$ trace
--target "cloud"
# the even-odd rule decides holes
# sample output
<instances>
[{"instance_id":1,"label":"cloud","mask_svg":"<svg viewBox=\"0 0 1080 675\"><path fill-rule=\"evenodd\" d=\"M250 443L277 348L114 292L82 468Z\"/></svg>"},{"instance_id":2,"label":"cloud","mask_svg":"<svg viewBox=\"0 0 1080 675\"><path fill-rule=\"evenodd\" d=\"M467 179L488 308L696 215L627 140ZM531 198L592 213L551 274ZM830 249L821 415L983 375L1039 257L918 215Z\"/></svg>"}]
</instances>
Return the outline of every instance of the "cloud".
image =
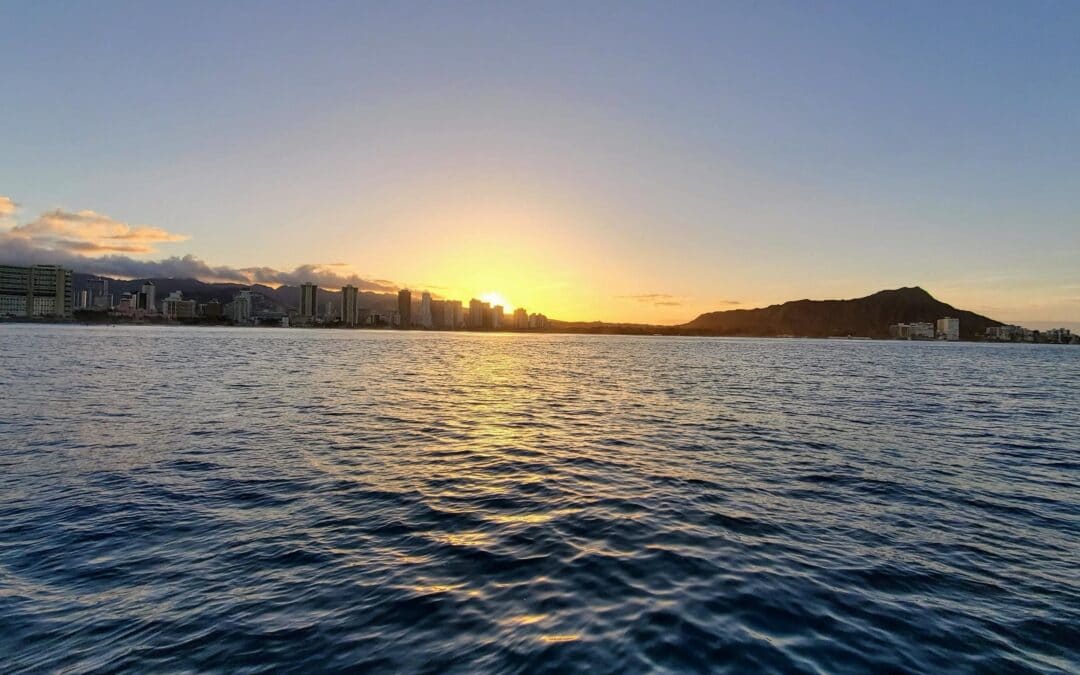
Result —
<instances>
[{"instance_id":1,"label":"cloud","mask_svg":"<svg viewBox=\"0 0 1080 675\"><path fill-rule=\"evenodd\" d=\"M128 224L90 210L71 212L57 209L42 214L32 222L12 227L4 233L6 240L22 239L37 247L80 254L132 253L137 254L154 253L158 244L185 241L188 237L170 232L160 227ZM4 207L0 205L0 214Z\"/></svg>"},{"instance_id":2,"label":"cloud","mask_svg":"<svg viewBox=\"0 0 1080 675\"><path fill-rule=\"evenodd\" d=\"M236 271L247 275L251 283L260 283L270 285L296 285L307 282L312 282L325 287L338 287L351 284L362 290L381 292L392 292L398 290L398 285L386 280L370 280L362 278L354 273L344 274L334 270L343 264L303 264L290 271L285 271L267 267L242 268Z\"/></svg>"},{"instance_id":3,"label":"cloud","mask_svg":"<svg viewBox=\"0 0 1080 675\"><path fill-rule=\"evenodd\" d=\"M660 293L655 293L651 294L627 295L616 296L616 298L633 300L642 303L659 302L673 300L676 296Z\"/></svg>"},{"instance_id":4,"label":"cloud","mask_svg":"<svg viewBox=\"0 0 1080 675\"><path fill-rule=\"evenodd\" d=\"M208 282L229 282L245 284L292 285L310 281L325 287L338 287L350 284L362 290L388 293L396 291L399 285L387 280L369 280L360 277L341 262L301 265L289 271L266 267L248 267L212 266L194 255L173 256L157 260L145 260L129 256L156 252L156 245L183 241L189 238L154 226L128 224L89 210L71 212L58 209L42 214L32 222L0 229L0 263L20 265L41 264L58 264L82 273L122 278L194 278ZM9 197L0 197L0 221L14 213L17 205Z\"/></svg>"},{"instance_id":5,"label":"cloud","mask_svg":"<svg viewBox=\"0 0 1080 675\"><path fill-rule=\"evenodd\" d=\"M0 196L0 219L6 218L14 214L17 208L17 204L9 197L4 196Z\"/></svg>"},{"instance_id":6,"label":"cloud","mask_svg":"<svg viewBox=\"0 0 1080 675\"><path fill-rule=\"evenodd\" d=\"M617 298L626 299L645 304L651 304L657 307L671 307L682 306L684 303L679 300L678 296L664 293L653 293L649 294L627 295L617 296Z\"/></svg>"},{"instance_id":7,"label":"cloud","mask_svg":"<svg viewBox=\"0 0 1080 675\"><path fill-rule=\"evenodd\" d=\"M37 247L22 239L5 240L0 233L0 264L28 265L33 264L58 264L83 273L122 278L194 278L208 282L228 282L245 284L292 285L310 281L329 288L351 284L362 290L387 293L396 291L399 287L391 281L363 279L354 273L344 274L337 273L325 266L315 264L301 265L289 272L268 267L238 268L227 266L212 266L194 255L174 256L158 260L139 260L122 254L113 254L95 257L84 256L69 250L60 250Z\"/></svg>"}]
</instances>

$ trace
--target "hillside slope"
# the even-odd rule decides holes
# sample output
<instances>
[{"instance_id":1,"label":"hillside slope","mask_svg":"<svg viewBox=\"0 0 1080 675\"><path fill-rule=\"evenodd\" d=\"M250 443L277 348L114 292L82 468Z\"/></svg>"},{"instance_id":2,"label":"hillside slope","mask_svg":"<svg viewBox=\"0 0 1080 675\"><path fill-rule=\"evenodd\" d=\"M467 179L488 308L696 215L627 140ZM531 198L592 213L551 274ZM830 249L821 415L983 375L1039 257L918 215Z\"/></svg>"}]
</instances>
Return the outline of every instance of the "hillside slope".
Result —
<instances>
[{"instance_id":1,"label":"hillside slope","mask_svg":"<svg viewBox=\"0 0 1080 675\"><path fill-rule=\"evenodd\" d=\"M920 287L905 288L886 290L861 298L846 300L799 300L757 309L741 309L706 313L679 327L690 333L737 336L766 336L787 335L822 337L851 335L880 338L888 337L888 325L904 322L932 322L944 317L959 317L962 340L984 335L986 327L1002 325L987 317L953 307L936 299Z\"/></svg>"}]
</instances>

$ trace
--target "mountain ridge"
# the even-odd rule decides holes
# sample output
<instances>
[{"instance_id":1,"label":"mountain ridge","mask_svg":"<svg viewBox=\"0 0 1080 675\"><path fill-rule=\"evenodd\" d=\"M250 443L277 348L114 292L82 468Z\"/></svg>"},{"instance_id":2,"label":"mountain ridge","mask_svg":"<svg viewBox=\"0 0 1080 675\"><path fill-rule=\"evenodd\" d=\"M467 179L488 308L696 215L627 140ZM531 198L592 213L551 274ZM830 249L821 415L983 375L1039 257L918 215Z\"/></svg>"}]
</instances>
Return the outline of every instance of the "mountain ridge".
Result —
<instances>
[{"instance_id":1,"label":"mountain ridge","mask_svg":"<svg viewBox=\"0 0 1080 675\"><path fill-rule=\"evenodd\" d=\"M852 336L884 338L889 336L889 326L897 323L932 322L945 317L959 318L961 339L972 339L985 335L985 328L1004 325L997 321L970 311L959 309L937 299L919 285L879 291L859 298L821 300L801 299L754 309L738 309L707 312L679 327L696 334L761 336L794 335L810 337Z\"/></svg>"}]
</instances>

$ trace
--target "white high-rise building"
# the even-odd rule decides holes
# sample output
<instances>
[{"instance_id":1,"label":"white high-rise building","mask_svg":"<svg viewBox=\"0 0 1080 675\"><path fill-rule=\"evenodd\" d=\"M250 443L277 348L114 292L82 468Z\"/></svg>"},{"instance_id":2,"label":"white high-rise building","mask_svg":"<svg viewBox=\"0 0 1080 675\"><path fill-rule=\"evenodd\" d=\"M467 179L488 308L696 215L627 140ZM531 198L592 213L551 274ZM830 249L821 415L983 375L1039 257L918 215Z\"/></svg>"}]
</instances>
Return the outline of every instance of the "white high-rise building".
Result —
<instances>
[{"instance_id":1,"label":"white high-rise building","mask_svg":"<svg viewBox=\"0 0 1080 675\"><path fill-rule=\"evenodd\" d=\"M251 290L246 289L239 292L232 302L232 320L236 323L247 323L252 321L254 317L253 294Z\"/></svg>"},{"instance_id":2,"label":"white high-rise building","mask_svg":"<svg viewBox=\"0 0 1080 675\"><path fill-rule=\"evenodd\" d=\"M938 340L957 341L960 339L959 318L944 317L936 321L936 332Z\"/></svg>"},{"instance_id":3,"label":"white high-rise building","mask_svg":"<svg viewBox=\"0 0 1080 675\"><path fill-rule=\"evenodd\" d=\"M156 285L151 281L147 281L142 287L142 291L145 295L145 300L146 304L145 309L148 313L157 313L156 296Z\"/></svg>"},{"instance_id":4,"label":"white high-rise building","mask_svg":"<svg viewBox=\"0 0 1080 675\"><path fill-rule=\"evenodd\" d=\"M433 321L431 305L431 294L425 290L422 295L419 317L419 324L424 328L429 329L433 327Z\"/></svg>"}]
</instances>

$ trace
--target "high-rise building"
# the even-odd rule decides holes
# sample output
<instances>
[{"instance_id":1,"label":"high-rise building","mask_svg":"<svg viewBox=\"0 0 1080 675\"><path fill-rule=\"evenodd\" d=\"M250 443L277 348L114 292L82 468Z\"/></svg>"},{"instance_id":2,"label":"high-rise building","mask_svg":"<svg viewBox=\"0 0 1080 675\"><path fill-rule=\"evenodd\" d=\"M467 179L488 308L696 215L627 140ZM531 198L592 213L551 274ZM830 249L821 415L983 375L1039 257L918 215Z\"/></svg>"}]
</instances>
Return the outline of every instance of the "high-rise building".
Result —
<instances>
[{"instance_id":1,"label":"high-rise building","mask_svg":"<svg viewBox=\"0 0 1080 675\"><path fill-rule=\"evenodd\" d=\"M36 265L27 267L0 265L0 316L33 317L71 317L73 309L72 275L71 271L55 265Z\"/></svg>"},{"instance_id":2,"label":"high-rise building","mask_svg":"<svg viewBox=\"0 0 1080 675\"><path fill-rule=\"evenodd\" d=\"M317 314L317 298L318 286L312 282L301 283L300 291L299 315L301 319L310 320L314 320Z\"/></svg>"},{"instance_id":3,"label":"high-rise building","mask_svg":"<svg viewBox=\"0 0 1080 675\"><path fill-rule=\"evenodd\" d=\"M183 300L181 290L174 291L162 301L162 308L161 312L164 317L168 319L192 319L196 317L196 302L193 300Z\"/></svg>"},{"instance_id":4,"label":"high-rise building","mask_svg":"<svg viewBox=\"0 0 1080 675\"><path fill-rule=\"evenodd\" d=\"M411 299L411 292L407 289L400 289L398 296L398 327L404 329L411 328L412 324Z\"/></svg>"},{"instance_id":5,"label":"high-rise building","mask_svg":"<svg viewBox=\"0 0 1080 675\"><path fill-rule=\"evenodd\" d=\"M484 302L475 298L470 300L467 326L471 330L479 330L483 328L484 318Z\"/></svg>"},{"instance_id":6,"label":"high-rise building","mask_svg":"<svg viewBox=\"0 0 1080 675\"><path fill-rule=\"evenodd\" d=\"M462 329L465 325L465 320L463 306L461 300L448 300L445 305L444 320L447 328L453 330Z\"/></svg>"},{"instance_id":7,"label":"high-rise building","mask_svg":"<svg viewBox=\"0 0 1080 675\"><path fill-rule=\"evenodd\" d=\"M112 298L109 293L109 278L102 277L90 281L90 292L91 296L90 301L94 309L103 310L108 310L112 308Z\"/></svg>"},{"instance_id":8,"label":"high-rise building","mask_svg":"<svg viewBox=\"0 0 1080 675\"><path fill-rule=\"evenodd\" d=\"M433 322L431 302L432 302L430 293L425 290L422 294L419 316L419 325L425 328L429 329L433 327Z\"/></svg>"},{"instance_id":9,"label":"high-rise building","mask_svg":"<svg viewBox=\"0 0 1080 675\"><path fill-rule=\"evenodd\" d=\"M355 326L358 322L358 291L357 287L350 285L342 286L341 305L341 319L344 324L350 326Z\"/></svg>"},{"instance_id":10,"label":"high-rise building","mask_svg":"<svg viewBox=\"0 0 1080 675\"><path fill-rule=\"evenodd\" d=\"M491 308L491 329L498 330L502 328L503 321L504 309L502 305L497 305Z\"/></svg>"},{"instance_id":11,"label":"high-rise building","mask_svg":"<svg viewBox=\"0 0 1080 675\"><path fill-rule=\"evenodd\" d=\"M528 329L528 314L526 308L516 308L513 315L513 328L520 330Z\"/></svg>"},{"instance_id":12,"label":"high-rise building","mask_svg":"<svg viewBox=\"0 0 1080 675\"><path fill-rule=\"evenodd\" d=\"M451 327L446 321L446 311L447 301L443 300L431 300L431 319L432 327L438 329L447 329Z\"/></svg>"},{"instance_id":13,"label":"high-rise building","mask_svg":"<svg viewBox=\"0 0 1080 675\"><path fill-rule=\"evenodd\" d=\"M137 303L135 295L130 292L123 292L115 308L118 313L128 316L133 316L137 308Z\"/></svg>"},{"instance_id":14,"label":"high-rise building","mask_svg":"<svg viewBox=\"0 0 1080 675\"><path fill-rule=\"evenodd\" d=\"M177 318L177 303L182 302L182 292L179 290L174 290L162 300L162 315L168 319L173 319Z\"/></svg>"},{"instance_id":15,"label":"high-rise building","mask_svg":"<svg viewBox=\"0 0 1080 675\"><path fill-rule=\"evenodd\" d=\"M149 313L157 313L156 296L156 287L153 281L148 281L143 284L141 292L145 297L144 306L142 308L146 310Z\"/></svg>"},{"instance_id":16,"label":"high-rise building","mask_svg":"<svg viewBox=\"0 0 1080 675\"><path fill-rule=\"evenodd\" d=\"M232 314L230 318L236 323L246 323L251 322L254 318L254 305L253 292L249 289L245 289L240 291L234 298L231 304L232 308Z\"/></svg>"},{"instance_id":17,"label":"high-rise building","mask_svg":"<svg viewBox=\"0 0 1080 675\"><path fill-rule=\"evenodd\" d=\"M937 336L938 340L956 341L960 340L959 318L946 317L941 319L937 320L936 326L937 332Z\"/></svg>"}]
</instances>

